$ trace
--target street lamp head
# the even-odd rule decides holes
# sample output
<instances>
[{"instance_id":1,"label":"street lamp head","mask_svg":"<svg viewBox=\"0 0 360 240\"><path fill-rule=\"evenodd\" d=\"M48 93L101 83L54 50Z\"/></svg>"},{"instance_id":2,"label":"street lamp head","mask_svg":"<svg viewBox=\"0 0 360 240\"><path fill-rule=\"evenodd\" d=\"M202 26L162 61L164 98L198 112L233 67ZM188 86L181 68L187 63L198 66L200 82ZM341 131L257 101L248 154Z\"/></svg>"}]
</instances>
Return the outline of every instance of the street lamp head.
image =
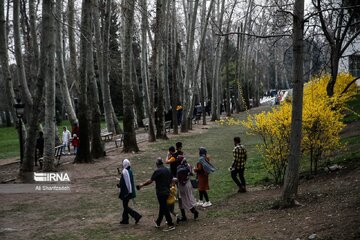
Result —
<instances>
[{"instance_id":1,"label":"street lamp head","mask_svg":"<svg viewBox=\"0 0 360 240\"><path fill-rule=\"evenodd\" d=\"M16 99L16 102L18 103L14 104L15 111L16 109L16 114L18 118L22 118L23 117L25 104L21 103L21 100L20 99Z\"/></svg>"}]
</instances>

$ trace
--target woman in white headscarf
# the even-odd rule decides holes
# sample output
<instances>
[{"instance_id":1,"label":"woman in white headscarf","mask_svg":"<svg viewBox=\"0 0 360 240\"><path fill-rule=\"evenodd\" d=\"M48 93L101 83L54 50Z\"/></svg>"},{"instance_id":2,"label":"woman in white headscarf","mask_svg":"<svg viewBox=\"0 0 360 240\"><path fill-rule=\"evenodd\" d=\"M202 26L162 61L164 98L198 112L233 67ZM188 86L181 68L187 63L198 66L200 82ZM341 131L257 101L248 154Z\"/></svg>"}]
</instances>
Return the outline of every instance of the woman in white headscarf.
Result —
<instances>
[{"instance_id":1,"label":"woman in white headscarf","mask_svg":"<svg viewBox=\"0 0 360 240\"><path fill-rule=\"evenodd\" d=\"M134 180L130 165L130 161L128 159L124 159L122 164L123 166L122 174L121 175L120 182L118 185L119 189L120 187L120 191L119 198L122 200L123 204L123 210L122 219L119 224L129 224L129 215L135 219L135 224L137 224L141 218L142 217L139 213L132 209L128 206L130 199L132 199L136 197L135 189Z\"/></svg>"}]
</instances>

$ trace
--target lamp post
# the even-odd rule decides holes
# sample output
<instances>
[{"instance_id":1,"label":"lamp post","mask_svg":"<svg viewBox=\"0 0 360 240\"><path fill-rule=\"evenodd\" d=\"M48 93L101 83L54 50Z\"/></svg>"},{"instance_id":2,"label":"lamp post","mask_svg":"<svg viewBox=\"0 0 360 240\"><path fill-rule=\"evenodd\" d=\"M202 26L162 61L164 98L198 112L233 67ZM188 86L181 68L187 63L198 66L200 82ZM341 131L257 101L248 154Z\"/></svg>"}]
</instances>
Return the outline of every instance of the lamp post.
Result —
<instances>
[{"instance_id":1,"label":"lamp post","mask_svg":"<svg viewBox=\"0 0 360 240\"><path fill-rule=\"evenodd\" d=\"M22 125L22 119L24 112L24 108L25 104L21 103L21 101L20 99L16 99L17 103L13 105L16 111L16 115L18 119L18 128L19 134L20 152L20 162L22 165L23 159L23 142Z\"/></svg>"}]
</instances>

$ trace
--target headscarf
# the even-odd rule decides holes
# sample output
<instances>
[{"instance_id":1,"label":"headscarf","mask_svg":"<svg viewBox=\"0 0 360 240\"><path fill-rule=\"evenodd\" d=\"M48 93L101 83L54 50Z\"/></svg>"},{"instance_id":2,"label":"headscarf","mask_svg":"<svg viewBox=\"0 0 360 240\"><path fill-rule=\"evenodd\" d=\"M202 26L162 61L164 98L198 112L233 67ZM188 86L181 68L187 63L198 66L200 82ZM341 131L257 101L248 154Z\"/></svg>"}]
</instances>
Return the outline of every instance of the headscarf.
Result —
<instances>
[{"instance_id":1,"label":"headscarf","mask_svg":"<svg viewBox=\"0 0 360 240\"><path fill-rule=\"evenodd\" d=\"M128 169L130 166L130 161L128 159L124 159L122 163L123 167L122 173L122 177L123 177L127 188L129 193L132 193L132 188L130 176Z\"/></svg>"}]
</instances>

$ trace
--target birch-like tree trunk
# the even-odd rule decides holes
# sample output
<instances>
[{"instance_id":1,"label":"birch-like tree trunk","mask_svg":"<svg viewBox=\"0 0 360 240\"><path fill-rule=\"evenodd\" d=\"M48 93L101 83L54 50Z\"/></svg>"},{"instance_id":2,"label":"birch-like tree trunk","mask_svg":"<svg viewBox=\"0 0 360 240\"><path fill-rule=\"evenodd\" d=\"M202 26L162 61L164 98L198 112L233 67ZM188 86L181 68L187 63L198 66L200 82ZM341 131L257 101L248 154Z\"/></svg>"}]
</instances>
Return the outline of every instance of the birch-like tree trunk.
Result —
<instances>
[{"instance_id":1,"label":"birch-like tree trunk","mask_svg":"<svg viewBox=\"0 0 360 240\"><path fill-rule=\"evenodd\" d=\"M288 207L294 205L299 183L299 165L301 157L301 151L300 147L301 143L302 125L303 94L303 78L304 74L303 72L304 38L303 40L304 32L304 0L295 0L293 19L293 54L294 58L293 67L293 87L292 108L291 127L289 156L288 159L288 165L285 176L283 189L280 206L283 207Z\"/></svg>"},{"instance_id":2,"label":"birch-like tree trunk","mask_svg":"<svg viewBox=\"0 0 360 240\"><path fill-rule=\"evenodd\" d=\"M107 127L108 132L116 133L114 122L112 111L112 104L110 90L109 82L109 78L105 79L105 75L110 74L104 72L104 58L103 56L104 50L108 52L108 50L103 48L103 45L101 37L100 22L99 4L99 0L95 0L93 7L93 16L95 33L96 51L96 57L99 75L99 81L101 86L103 106L104 110L105 120Z\"/></svg>"},{"instance_id":3,"label":"birch-like tree trunk","mask_svg":"<svg viewBox=\"0 0 360 240\"><path fill-rule=\"evenodd\" d=\"M123 71L122 75L123 87L123 93L124 115L124 143L123 152L138 152L139 150L136 140L136 135L134 127L134 97L132 81L132 71L133 71L131 59L132 49L131 45L132 43L133 30L134 18L134 10L135 6L134 2L130 3L128 0L124 0L122 4L122 10L124 18L123 51Z\"/></svg>"},{"instance_id":4,"label":"birch-like tree trunk","mask_svg":"<svg viewBox=\"0 0 360 240\"><path fill-rule=\"evenodd\" d=\"M185 62L186 66L185 68L184 91L184 101L185 99L181 129L182 132L187 132L190 128L191 121L193 109L192 101L194 96L193 95L194 77L195 79L194 70L194 50L195 30L195 26L197 14L198 4L199 6L199 0L195 0L193 9L190 9L192 13L189 25L187 40L186 58Z\"/></svg>"},{"instance_id":5,"label":"birch-like tree trunk","mask_svg":"<svg viewBox=\"0 0 360 240\"><path fill-rule=\"evenodd\" d=\"M157 86L157 96L156 101L157 103L155 117L156 117L155 121L156 125L156 138L168 139L167 138L164 126L164 105L163 94L164 90L163 81L163 55L163 45L162 41L163 35L163 26L164 22L163 21L165 13L165 6L163 0L156 0L156 14L154 28L154 41L152 59L152 81L156 82ZM150 122L149 123L149 127L151 127Z\"/></svg>"},{"instance_id":6,"label":"birch-like tree trunk","mask_svg":"<svg viewBox=\"0 0 360 240\"><path fill-rule=\"evenodd\" d=\"M89 107L88 94L89 79L87 67L94 63L93 62L89 62L89 58L87 52L91 43L92 35L91 23L92 7L92 0L82 0L81 26L80 49L80 76L79 81L80 85L79 98L79 108L78 115L80 132L79 141L79 151L74 161L78 163L83 163L92 162L92 157L90 153L89 119L88 116Z\"/></svg>"},{"instance_id":7,"label":"birch-like tree trunk","mask_svg":"<svg viewBox=\"0 0 360 240\"><path fill-rule=\"evenodd\" d=\"M123 132L120 126L120 124L115 113L113 105L111 98L110 83L110 72L109 68L110 64L109 65L110 53L109 47L110 35L110 28L111 20L112 6L112 2L113 1L110 0L106 1L106 15L104 23L103 46L103 70L104 84L103 88L104 88L103 96L106 92L107 96L104 102L104 95L103 98L103 105L106 101L107 105L107 111L111 112L112 117L108 116L110 120L110 124L111 122L111 118L113 122L114 123L109 125L113 125L115 130L116 134L119 134Z\"/></svg>"},{"instance_id":8,"label":"birch-like tree trunk","mask_svg":"<svg viewBox=\"0 0 360 240\"><path fill-rule=\"evenodd\" d=\"M21 38L19 22L20 5L20 1L14 1L13 10L13 18L14 34L14 38L15 56L18 75L22 89L21 89L24 97L23 101L25 101L25 103L28 107L32 107L33 101L32 96L27 83L25 68L23 58L22 49Z\"/></svg>"},{"instance_id":9,"label":"birch-like tree trunk","mask_svg":"<svg viewBox=\"0 0 360 240\"><path fill-rule=\"evenodd\" d=\"M89 84L89 94L88 98L91 106L91 112L92 116L91 125L92 136L91 143L91 153L92 157L96 159L104 156L104 144L102 144L101 135L101 115L99 97L99 93L96 79L95 75L94 64L93 47L91 41L88 45L87 54L87 61L90 65L87 65L87 73ZM93 0L92 6L96 6L95 1L98 0ZM93 28L92 20L90 21L91 30Z\"/></svg>"},{"instance_id":10,"label":"birch-like tree trunk","mask_svg":"<svg viewBox=\"0 0 360 240\"><path fill-rule=\"evenodd\" d=\"M6 23L4 14L5 10L4 1L0 1L0 59L2 78L5 84L6 100L7 98L8 102L9 109L13 109L13 104L15 104L15 93L13 88L13 84L10 73L9 68L9 62L8 51L7 47L8 47L7 41L8 42L7 38Z\"/></svg>"},{"instance_id":11,"label":"birch-like tree trunk","mask_svg":"<svg viewBox=\"0 0 360 240\"><path fill-rule=\"evenodd\" d=\"M147 49L147 32L148 28L147 11L147 0L140 0L140 8L142 9L141 14L142 19L141 26L141 65L143 82L144 82L145 97L147 105L149 122L149 129L148 142L152 142L156 141L154 125L154 94L153 80L149 83L148 60Z\"/></svg>"},{"instance_id":12,"label":"birch-like tree trunk","mask_svg":"<svg viewBox=\"0 0 360 240\"><path fill-rule=\"evenodd\" d=\"M77 53L76 48L75 33L74 28L75 30L75 21L74 19L75 17L74 0L68 0L67 10L68 28L68 35L69 51L70 61L69 74L67 79L70 80L71 78L71 87L72 85L71 90L73 86L76 86L76 90L80 89L79 88L79 76L77 66ZM76 108L75 111L77 110Z\"/></svg>"},{"instance_id":13,"label":"birch-like tree trunk","mask_svg":"<svg viewBox=\"0 0 360 240\"><path fill-rule=\"evenodd\" d=\"M43 33L48 37L46 49L46 58L47 60L45 70L45 111L44 134L44 171L54 171L54 153L56 128L55 117L55 93L56 89L55 84L55 43L56 45L55 36L55 20L54 16L55 8L55 2L51 0L52 1L43 1L43 11L45 11L50 15L48 21L49 29Z\"/></svg>"},{"instance_id":14,"label":"birch-like tree trunk","mask_svg":"<svg viewBox=\"0 0 360 240\"><path fill-rule=\"evenodd\" d=\"M34 99L34 103L31 108L28 124L28 132L25 143L25 149L24 158L19 170L18 179L22 182L33 182L33 171L36 140L40 116L43 106L44 101L43 96L44 91L46 82L46 79L48 79L55 82L55 74L54 70L55 62L55 25L53 13L55 9L53 0L43 1L42 8L42 18L41 43L40 64L39 73L37 78ZM55 122L54 123L55 115L55 105L53 105L54 109L53 110L48 106L48 118L44 124L48 124L47 129L44 133L45 141L49 141L44 150L44 158L46 153L48 158L44 159L46 169L52 169L53 165L52 163L54 154ZM49 116L52 112L51 121ZM54 131L50 131L52 127ZM53 79L49 79L49 78L53 77ZM53 97L55 98L55 92ZM47 103L51 105L51 102ZM51 97L49 100L52 101Z\"/></svg>"},{"instance_id":15,"label":"birch-like tree trunk","mask_svg":"<svg viewBox=\"0 0 360 240\"><path fill-rule=\"evenodd\" d=\"M29 1L29 12L30 22L29 20L30 28L30 33L31 43L30 41L31 49L30 56L31 62L29 63L30 67L29 77L30 81L36 81L37 73L38 75L39 63L39 51L37 34L36 27L36 8L35 6L37 1L33 0L35 1Z\"/></svg>"},{"instance_id":16,"label":"birch-like tree trunk","mask_svg":"<svg viewBox=\"0 0 360 240\"><path fill-rule=\"evenodd\" d=\"M73 126L75 121L77 120L76 114L74 109L69 91L68 86L65 68L64 66L63 51L63 24L61 20L62 19L63 1L64 0L56 0L56 29L57 27L56 36L56 54L57 64L58 76L60 80L61 89L65 107L67 113L71 124Z\"/></svg>"},{"instance_id":17,"label":"birch-like tree trunk","mask_svg":"<svg viewBox=\"0 0 360 240\"><path fill-rule=\"evenodd\" d=\"M212 116L211 120L213 121L221 119L220 118L220 108L221 100L219 97L220 74L221 64L221 60L222 44L221 37L216 37L214 36L216 42L215 59L213 69L212 90L212 95L211 108ZM218 23L218 27L222 30L224 12L225 10L225 0L222 0L221 5L220 13L217 17Z\"/></svg>"}]
</instances>

